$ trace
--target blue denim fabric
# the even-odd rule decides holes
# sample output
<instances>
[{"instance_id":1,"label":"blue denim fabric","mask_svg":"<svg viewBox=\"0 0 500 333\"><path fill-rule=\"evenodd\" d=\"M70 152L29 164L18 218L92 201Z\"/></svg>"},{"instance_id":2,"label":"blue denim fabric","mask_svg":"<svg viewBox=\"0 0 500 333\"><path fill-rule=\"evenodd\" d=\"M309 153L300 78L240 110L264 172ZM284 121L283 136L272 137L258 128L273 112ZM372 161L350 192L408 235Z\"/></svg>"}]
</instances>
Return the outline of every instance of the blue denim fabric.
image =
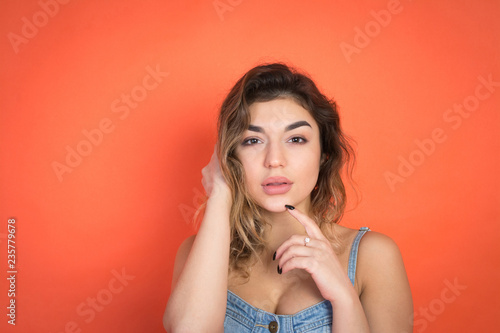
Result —
<instances>
[{"instance_id":1,"label":"blue denim fabric","mask_svg":"<svg viewBox=\"0 0 500 333\"><path fill-rule=\"evenodd\" d=\"M356 267L359 244L359 243L361 239L366 232L370 230L370 229L366 227L362 227L359 231L352 244L349 258L348 267L348 276L350 280L354 287Z\"/></svg>"},{"instance_id":2,"label":"blue denim fabric","mask_svg":"<svg viewBox=\"0 0 500 333\"><path fill-rule=\"evenodd\" d=\"M228 290L226 314L224 324L224 333L257 333L276 332L281 333L290 332L301 333L305 332L312 333L331 333L332 327L332 309L331 304L327 299L292 315L278 315L256 308ZM352 245L350 254L348 268L348 275L354 286L354 280L356 267L358 248L361 238L369 229L363 226L358 233ZM273 321L277 326L277 330L270 329L270 325Z\"/></svg>"}]
</instances>

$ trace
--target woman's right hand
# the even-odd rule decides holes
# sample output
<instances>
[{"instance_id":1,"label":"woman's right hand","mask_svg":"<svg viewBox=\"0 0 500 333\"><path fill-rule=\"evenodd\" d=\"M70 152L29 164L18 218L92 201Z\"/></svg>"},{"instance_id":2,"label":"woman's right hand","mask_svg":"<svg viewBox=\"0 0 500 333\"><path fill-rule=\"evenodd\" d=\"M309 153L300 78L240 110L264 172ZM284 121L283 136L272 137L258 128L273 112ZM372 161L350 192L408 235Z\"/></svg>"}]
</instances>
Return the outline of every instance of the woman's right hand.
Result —
<instances>
[{"instance_id":1,"label":"woman's right hand","mask_svg":"<svg viewBox=\"0 0 500 333\"><path fill-rule=\"evenodd\" d=\"M217 155L216 147L214 147L214 151L211 157L210 161L202 170L202 184L209 198L216 198L228 199L230 200L231 196L231 192L223 176L220 168L219 161Z\"/></svg>"}]
</instances>

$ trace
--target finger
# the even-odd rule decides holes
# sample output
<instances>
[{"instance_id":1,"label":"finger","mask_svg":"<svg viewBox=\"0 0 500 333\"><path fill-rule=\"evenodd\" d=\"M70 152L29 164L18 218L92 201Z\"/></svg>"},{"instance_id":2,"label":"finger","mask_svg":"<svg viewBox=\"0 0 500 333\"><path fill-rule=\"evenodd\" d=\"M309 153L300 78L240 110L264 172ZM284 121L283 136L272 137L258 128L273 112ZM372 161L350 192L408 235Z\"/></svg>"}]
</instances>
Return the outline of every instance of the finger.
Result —
<instances>
[{"instance_id":1,"label":"finger","mask_svg":"<svg viewBox=\"0 0 500 333\"><path fill-rule=\"evenodd\" d=\"M220 166L220 162L219 155L217 147L217 145L214 145L214 151L212 157L212 159L214 160L214 164L218 169Z\"/></svg>"},{"instance_id":2,"label":"finger","mask_svg":"<svg viewBox=\"0 0 500 333\"><path fill-rule=\"evenodd\" d=\"M294 257L290 259L283 264L283 266L279 266L281 269L281 274L283 274L289 271L296 269L302 269L306 271L310 274L312 274L316 265L316 261L315 261L310 257L304 256L302 257Z\"/></svg>"},{"instance_id":3,"label":"finger","mask_svg":"<svg viewBox=\"0 0 500 333\"><path fill-rule=\"evenodd\" d=\"M307 235L293 235L285 241L277 248L276 253L276 259L280 259L285 252L291 247L297 245L301 245L302 247L305 243L304 242L305 238L309 238L308 237Z\"/></svg>"},{"instance_id":4,"label":"finger","mask_svg":"<svg viewBox=\"0 0 500 333\"><path fill-rule=\"evenodd\" d=\"M210 163L211 166L214 174L219 176L222 177L222 172L220 166L220 161L217 152L217 146L214 146L214 151L211 158Z\"/></svg>"},{"instance_id":5,"label":"finger","mask_svg":"<svg viewBox=\"0 0 500 333\"><path fill-rule=\"evenodd\" d=\"M302 253L307 253L300 249L301 248L317 248L321 249L323 245L321 240L311 238L307 235L293 235L281 244L276 251L275 260L281 260L289 250L290 248L295 247L299 248L299 252L299 256ZM309 241L306 246L305 238L309 238ZM309 254L312 252L307 252Z\"/></svg>"},{"instance_id":6,"label":"finger","mask_svg":"<svg viewBox=\"0 0 500 333\"><path fill-rule=\"evenodd\" d=\"M282 266L289 260L295 257L310 257L314 255L314 253L315 249L309 246L305 246L303 245L305 244L302 243L298 244L292 244L282 249L281 254L276 256L279 265Z\"/></svg>"},{"instance_id":7,"label":"finger","mask_svg":"<svg viewBox=\"0 0 500 333\"><path fill-rule=\"evenodd\" d=\"M303 225L306 231L306 232L310 237L320 239L324 239L324 236L322 232L316 223L308 216L297 209L296 208L292 209L291 209L287 207L288 212Z\"/></svg>"}]
</instances>

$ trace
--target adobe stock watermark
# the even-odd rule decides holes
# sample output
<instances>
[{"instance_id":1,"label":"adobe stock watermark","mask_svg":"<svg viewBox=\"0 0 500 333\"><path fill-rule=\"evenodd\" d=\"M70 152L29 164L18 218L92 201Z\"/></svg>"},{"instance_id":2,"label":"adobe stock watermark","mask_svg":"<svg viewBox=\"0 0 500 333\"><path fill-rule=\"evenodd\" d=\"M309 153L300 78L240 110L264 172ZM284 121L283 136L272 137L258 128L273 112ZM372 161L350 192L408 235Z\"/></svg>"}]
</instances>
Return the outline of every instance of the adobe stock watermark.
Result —
<instances>
[{"instance_id":1,"label":"adobe stock watermark","mask_svg":"<svg viewBox=\"0 0 500 333\"><path fill-rule=\"evenodd\" d=\"M215 10L221 21L224 21L224 16L226 12L231 12L244 1L242 0L214 0L212 4L213 4Z\"/></svg>"},{"instance_id":2,"label":"adobe stock watermark","mask_svg":"<svg viewBox=\"0 0 500 333\"><path fill-rule=\"evenodd\" d=\"M447 306L456 301L463 291L467 289L467 285L460 284L457 277L455 277L452 283L447 278L443 282L444 286L438 297L435 298L430 301L427 306L421 306L417 311L416 309L409 319L413 326L413 333L423 333L429 326L433 322L444 312ZM400 333L409 333L405 331Z\"/></svg>"},{"instance_id":3,"label":"adobe stock watermark","mask_svg":"<svg viewBox=\"0 0 500 333\"><path fill-rule=\"evenodd\" d=\"M116 122L110 118L105 117L100 120L95 128L89 129L84 129L81 131L83 138L75 146L65 145L66 155L63 163L54 160L51 164L52 168L59 182L63 182L63 175L70 173L83 162L84 158L89 156L93 152L94 148L99 146L104 140L105 135L112 133L116 127ZM148 65L145 68L146 73L142 79L140 84L135 85L128 93L122 93L119 98L112 101L110 107L112 113L117 115L119 119L123 121L129 117L131 111L135 109L140 105L139 103L145 100L150 92L156 89L164 80L169 74L168 72L162 72L158 64L154 68Z\"/></svg>"},{"instance_id":4,"label":"adobe stock watermark","mask_svg":"<svg viewBox=\"0 0 500 333\"><path fill-rule=\"evenodd\" d=\"M197 212L200 206L205 202L206 197L205 192L195 187L192 190L194 195L192 199L192 204L190 205L182 203L177 206L182 216L185 223L189 224L193 223Z\"/></svg>"},{"instance_id":5,"label":"adobe stock watermark","mask_svg":"<svg viewBox=\"0 0 500 333\"><path fill-rule=\"evenodd\" d=\"M29 17L24 16L21 18L22 26L20 29L20 33L9 32L7 36L15 53L19 53L21 45L26 44L38 35L40 29L44 28L49 22L53 18L58 14L62 5L68 4L71 0L38 0L39 9Z\"/></svg>"},{"instance_id":6,"label":"adobe stock watermark","mask_svg":"<svg viewBox=\"0 0 500 333\"><path fill-rule=\"evenodd\" d=\"M404 183L416 170L420 166L435 152L438 145L443 143L448 139L447 130L441 127L436 127L431 132L429 137L420 140L418 139L414 140L416 148L405 156L400 155L397 157L399 164L395 172L389 171L384 172L384 178L391 191L395 192L397 183ZM457 130L461 127L464 120L470 117L472 113L478 109L481 103L491 97L500 85L500 81L494 81L491 73L487 77L481 76L477 78L479 82L474 89L474 93L464 98L461 103L455 103L443 113L442 118L445 124L451 127L452 130Z\"/></svg>"},{"instance_id":7,"label":"adobe stock watermark","mask_svg":"<svg viewBox=\"0 0 500 333\"><path fill-rule=\"evenodd\" d=\"M128 286L130 281L134 280L136 276L129 275L125 272L125 268L122 268L120 272L114 269L110 272L113 276L108 282L106 287L99 290L94 296L85 298L86 300L77 305L75 309L76 314L81 318L85 324L90 324L106 307L110 305L114 298L119 294ZM76 321L72 320L66 322L62 331L58 331L57 333L80 333L83 331L81 327L82 325Z\"/></svg>"},{"instance_id":8,"label":"adobe stock watermark","mask_svg":"<svg viewBox=\"0 0 500 333\"><path fill-rule=\"evenodd\" d=\"M388 9L382 9L378 11L373 10L369 12L373 19L369 21L365 24L363 29L357 26L353 28L355 33L352 44L345 42L341 42L339 46L348 64L351 63L353 54L360 54L362 50L369 46L372 40L381 34L383 28L386 28L391 22L394 15L400 14L403 10L403 6L399 0L388 0L386 7Z\"/></svg>"}]
</instances>

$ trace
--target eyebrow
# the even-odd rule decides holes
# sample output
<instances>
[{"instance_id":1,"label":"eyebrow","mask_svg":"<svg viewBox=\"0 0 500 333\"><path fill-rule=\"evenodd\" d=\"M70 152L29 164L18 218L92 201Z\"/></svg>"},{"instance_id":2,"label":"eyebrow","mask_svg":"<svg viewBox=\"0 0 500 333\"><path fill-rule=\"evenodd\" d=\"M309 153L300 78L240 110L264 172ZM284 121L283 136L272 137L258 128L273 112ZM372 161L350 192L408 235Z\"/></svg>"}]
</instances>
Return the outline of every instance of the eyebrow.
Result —
<instances>
[{"instance_id":1,"label":"eyebrow","mask_svg":"<svg viewBox=\"0 0 500 333\"><path fill-rule=\"evenodd\" d=\"M306 121L299 121L295 122L286 126L285 131L289 131L303 126L308 126L312 128L312 126ZM253 125L249 125L248 130L251 131L255 132L264 133L264 129L262 127Z\"/></svg>"}]
</instances>

